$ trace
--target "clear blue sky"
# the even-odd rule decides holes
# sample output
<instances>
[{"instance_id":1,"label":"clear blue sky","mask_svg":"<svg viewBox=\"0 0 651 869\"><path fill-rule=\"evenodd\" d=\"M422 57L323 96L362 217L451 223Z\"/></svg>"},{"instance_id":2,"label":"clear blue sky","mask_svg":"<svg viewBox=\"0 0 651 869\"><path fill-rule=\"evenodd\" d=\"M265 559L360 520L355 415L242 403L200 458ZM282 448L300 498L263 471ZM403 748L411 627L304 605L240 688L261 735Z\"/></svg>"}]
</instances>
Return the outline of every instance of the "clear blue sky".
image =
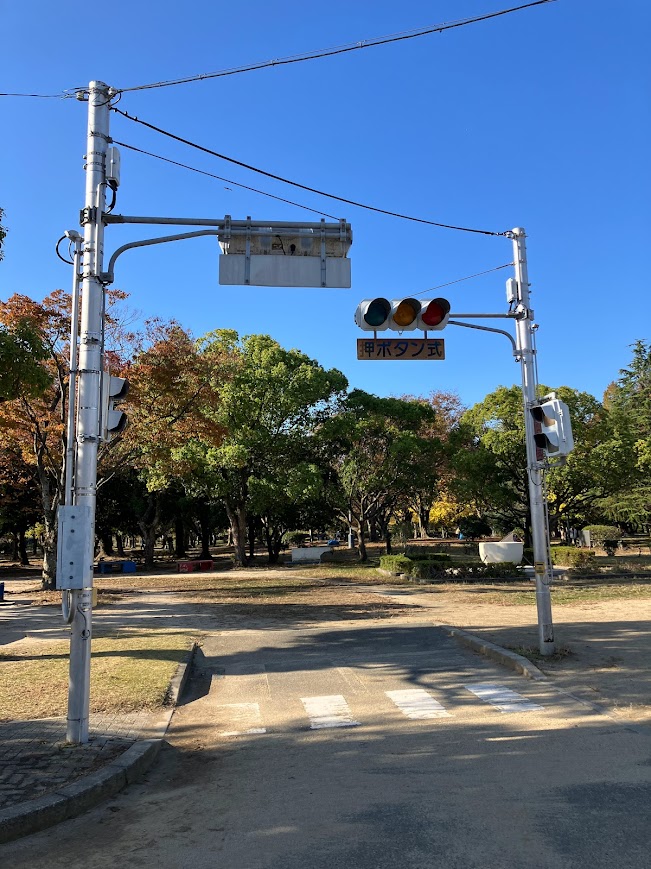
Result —
<instances>
[{"instance_id":1,"label":"clear blue sky","mask_svg":"<svg viewBox=\"0 0 651 869\"><path fill-rule=\"evenodd\" d=\"M527 231L532 300L538 322L540 381L585 389L598 396L630 358L629 344L649 337L650 135L651 8L646 0L559 0L553 3L451 31L318 60L190 84L124 94L120 107L161 127L254 166L343 197L440 222L500 231L523 225ZM171 141L113 114L111 133L116 139L349 220L354 231L351 290L230 288L217 285L217 244L212 238L130 252L118 264L115 285L130 293L130 304L144 316L175 317L196 335L223 326L247 333L264 332L347 374L351 385L382 395L455 390L469 406L498 386L520 380L505 339L450 327L445 332L446 362L357 362L353 313L362 297L407 295L512 261L510 241L414 224L337 203L261 177ZM2 8L1 91L53 94L98 79L120 88L294 55L482 14L519 4L495 0L419 0L294 4L197 2L179 5L116 1L93 7L66 7L39 0ZM0 201L8 228L5 261L0 264L0 298L19 292L39 299L57 287L70 287L70 270L54 255L54 244L66 228L76 228L83 201L86 105L75 100L0 98L4 148L0 165ZM307 212L123 149L122 180L116 211L126 214L295 220L319 219ZM507 269L442 290L456 311L504 311ZM146 227L110 227L106 234L106 254L127 241L158 234Z\"/></svg>"}]
</instances>

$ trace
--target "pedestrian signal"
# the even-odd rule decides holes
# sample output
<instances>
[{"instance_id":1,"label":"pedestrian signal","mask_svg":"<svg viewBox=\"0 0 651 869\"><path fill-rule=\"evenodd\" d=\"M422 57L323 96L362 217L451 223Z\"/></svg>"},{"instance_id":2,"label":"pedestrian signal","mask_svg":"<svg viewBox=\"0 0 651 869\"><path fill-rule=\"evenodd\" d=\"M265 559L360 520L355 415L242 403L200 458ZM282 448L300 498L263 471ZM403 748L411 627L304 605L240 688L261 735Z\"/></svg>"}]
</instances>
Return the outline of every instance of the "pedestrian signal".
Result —
<instances>
[{"instance_id":1,"label":"pedestrian signal","mask_svg":"<svg viewBox=\"0 0 651 869\"><path fill-rule=\"evenodd\" d=\"M109 441L113 435L121 433L126 427L128 419L125 413L115 408L115 403L124 399L129 389L129 382L123 378L112 376L107 372L102 372L102 395L100 427L101 440Z\"/></svg>"},{"instance_id":2,"label":"pedestrian signal","mask_svg":"<svg viewBox=\"0 0 651 869\"><path fill-rule=\"evenodd\" d=\"M530 411L533 421L534 440L537 450L543 454L540 458L548 457L565 456L571 452L574 446L569 409L565 403L555 398L547 398L538 405L531 407Z\"/></svg>"}]
</instances>

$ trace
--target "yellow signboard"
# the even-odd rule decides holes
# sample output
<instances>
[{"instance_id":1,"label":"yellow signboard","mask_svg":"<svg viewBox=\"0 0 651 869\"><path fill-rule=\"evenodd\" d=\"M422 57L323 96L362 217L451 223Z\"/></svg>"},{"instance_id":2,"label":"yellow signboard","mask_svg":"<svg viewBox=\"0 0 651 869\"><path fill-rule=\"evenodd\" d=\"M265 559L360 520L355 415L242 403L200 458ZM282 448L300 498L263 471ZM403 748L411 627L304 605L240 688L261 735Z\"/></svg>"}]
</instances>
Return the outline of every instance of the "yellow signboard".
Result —
<instances>
[{"instance_id":1,"label":"yellow signboard","mask_svg":"<svg viewBox=\"0 0 651 869\"><path fill-rule=\"evenodd\" d=\"M427 338L421 339L395 339L363 338L357 340L357 360L441 360L445 359L445 349L444 340Z\"/></svg>"}]
</instances>

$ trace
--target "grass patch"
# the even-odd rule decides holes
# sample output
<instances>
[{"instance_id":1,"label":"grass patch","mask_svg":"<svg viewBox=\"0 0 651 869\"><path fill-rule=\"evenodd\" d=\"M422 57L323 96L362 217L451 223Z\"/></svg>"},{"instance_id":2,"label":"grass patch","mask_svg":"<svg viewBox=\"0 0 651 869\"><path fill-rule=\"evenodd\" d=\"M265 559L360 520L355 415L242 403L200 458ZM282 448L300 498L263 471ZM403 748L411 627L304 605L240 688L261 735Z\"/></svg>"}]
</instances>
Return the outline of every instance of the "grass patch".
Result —
<instances>
[{"instance_id":1,"label":"grass patch","mask_svg":"<svg viewBox=\"0 0 651 869\"><path fill-rule=\"evenodd\" d=\"M92 645L90 712L127 712L139 710L154 710L163 706L170 680L192 643L192 636L186 632L131 632L127 630L115 635L93 638ZM51 717L65 715L67 708L69 640L52 642L20 641L0 650L0 720L12 720Z\"/></svg>"}]
</instances>

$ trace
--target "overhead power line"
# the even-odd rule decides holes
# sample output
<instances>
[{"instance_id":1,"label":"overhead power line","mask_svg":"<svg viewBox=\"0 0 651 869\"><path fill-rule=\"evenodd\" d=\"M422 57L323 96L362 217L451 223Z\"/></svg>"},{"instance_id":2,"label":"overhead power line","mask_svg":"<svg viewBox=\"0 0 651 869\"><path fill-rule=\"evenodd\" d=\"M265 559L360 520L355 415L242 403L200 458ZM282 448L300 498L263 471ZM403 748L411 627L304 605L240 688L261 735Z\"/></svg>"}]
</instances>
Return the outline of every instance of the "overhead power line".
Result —
<instances>
[{"instance_id":1,"label":"overhead power line","mask_svg":"<svg viewBox=\"0 0 651 869\"><path fill-rule=\"evenodd\" d=\"M509 267L513 267L513 261L505 264L477 273L437 285L424 291L419 291L412 294L414 296L424 295L426 293L430 293L439 289L446 287L481 276Z\"/></svg>"},{"instance_id":2,"label":"overhead power line","mask_svg":"<svg viewBox=\"0 0 651 869\"><path fill-rule=\"evenodd\" d=\"M274 67L304 62L412 39L443 32L481 22L552 2L557 0L534 0L528 3L479 16L380 37L376 37L341 46L307 52L298 55L264 61L227 69L129 87L116 89L116 93L122 93L159 88L223 77ZM0 97L15 97L49 99L68 99L88 92L86 87L67 88L59 93L51 94L0 92Z\"/></svg>"},{"instance_id":3,"label":"overhead power line","mask_svg":"<svg viewBox=\"0 0 651 869\"><path fill-rule=\"evenodd\" d=\"M223 177L171 159L113 139L114 144L156 159L226 183L256 193L293 206L298 207L331 219L336 220L339 219L333 215L327 213L296 202Z\"/></svg>"},{"instance_id":4,"label":"overhead power line","mask_svg":"<svg viewBox=\"0 0 651 869\"><path fill-rule=\"evenodd\" d=\"M429 26L415 30L379 37L372 38L341 46L308 52L293 56L254 63L248 65L217 71L119 89L121 93L166 87L222 77L279 66L288 65L342 54L387 44L421 37L481 22L533 7L547 4L557 0L535 0L533 2L483 15L451 22Z\"/></svg>"},{"instance_id":5,"label":"overhead power line","mask_svg":"<svg viewBox=\"0 0 651 869\"><path fill-rule=\"evenodd\" d=\"M434 221L380 208L322 191L310 186L299 183L227 156L172 133L134 116L113 106L111 110L131 121L137 123L160 134L200 151L269 178L295 187L342 203L374 212L422 224L466 232L491 236L505 236L505 232L492 231L449 224Z\"/></svg>"}]
</instances>

